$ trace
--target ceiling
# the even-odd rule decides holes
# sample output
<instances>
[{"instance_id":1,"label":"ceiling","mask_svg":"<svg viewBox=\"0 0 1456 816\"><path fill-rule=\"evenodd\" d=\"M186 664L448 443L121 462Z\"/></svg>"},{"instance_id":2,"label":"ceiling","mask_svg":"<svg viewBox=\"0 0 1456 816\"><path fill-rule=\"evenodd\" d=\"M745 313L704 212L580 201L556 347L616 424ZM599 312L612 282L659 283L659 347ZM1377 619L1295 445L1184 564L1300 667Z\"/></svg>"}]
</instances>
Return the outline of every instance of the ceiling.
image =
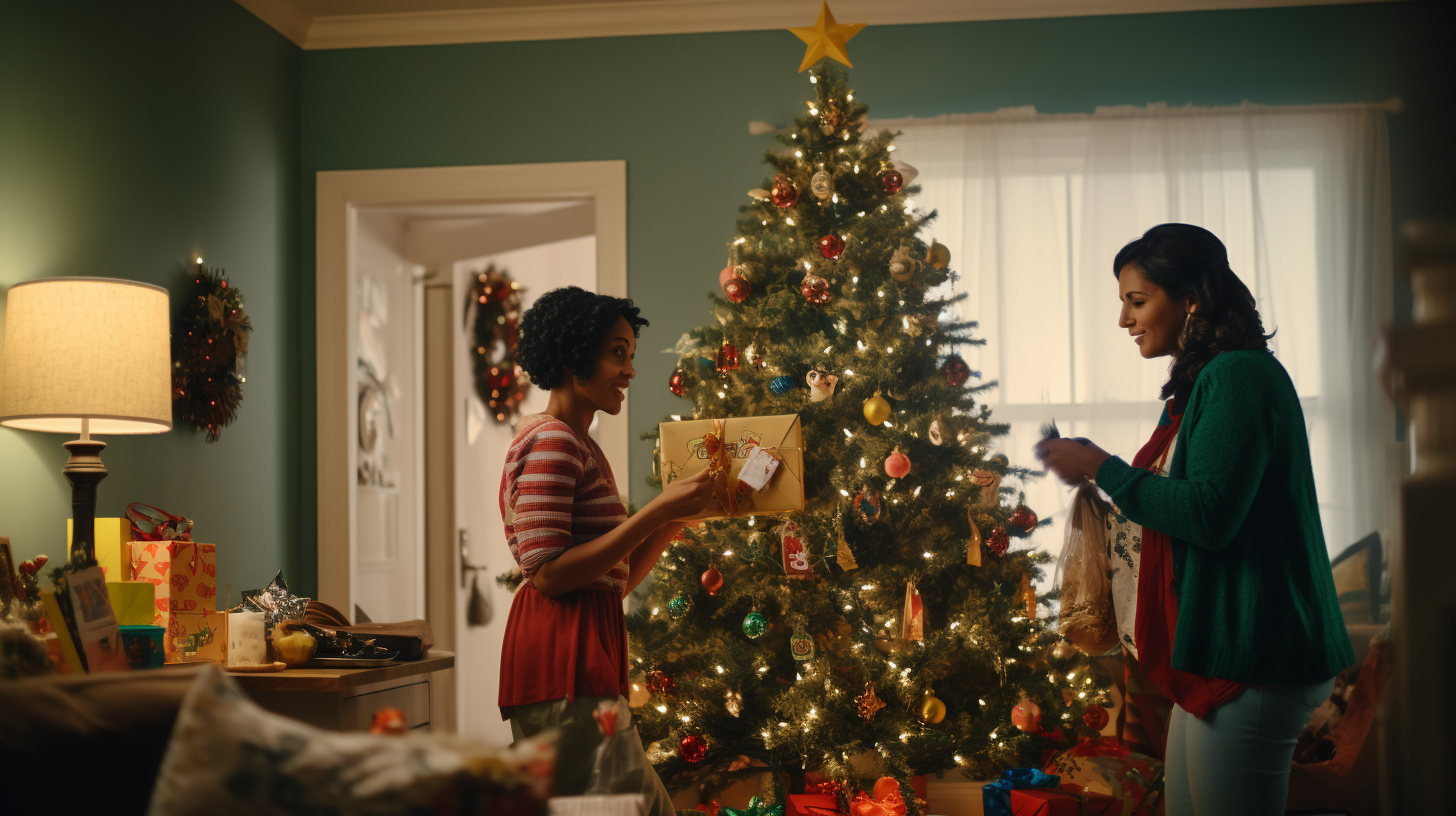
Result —
<instances>
[{"instance_id":1,"label":"ceiling","mask_svg":"<svg viewBox=\"0 0 1456 816\"><path fill-rule=\"evenodd\" d=\"M236 0L241 5L304 49L321 49L668 34L776 29L812 25L819 11L820 0ZM1034 18L1353 3L1371 0L892 0L835 0L832 7L838 21L888 25L980 20Z\"/></svg>"}]
</instances>

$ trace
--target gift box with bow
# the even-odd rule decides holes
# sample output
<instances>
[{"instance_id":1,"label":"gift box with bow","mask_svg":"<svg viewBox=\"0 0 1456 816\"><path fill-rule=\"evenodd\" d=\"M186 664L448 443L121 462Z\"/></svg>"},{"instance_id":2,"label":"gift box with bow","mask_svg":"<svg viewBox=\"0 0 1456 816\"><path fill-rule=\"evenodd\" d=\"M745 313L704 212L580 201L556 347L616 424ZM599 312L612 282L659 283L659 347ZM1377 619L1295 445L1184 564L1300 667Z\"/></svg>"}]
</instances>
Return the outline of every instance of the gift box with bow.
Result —
<instances>
[{"instance_id":1,"label":"gift box with bow","mask_svg":"<svg viewBox=\"0 0 1456 816\"><path fill-rule=\"evenodd\" d=\"M155 601L158 612L154 624L169 625L163 618L170 612L191 612L216 611L216 562L215 545L188 541L130 541L131 580L151 582L155 587Z\"/></svg>"},{"instance_id":2,"label":"gift box with bow","mask_svg":"<svg viewBox=\"0 0 1456 816\"><path fill-rule=\"evenodd\" d=\"M1084 793L1058 788L1033 788L1022 790L1010 790L1009 795L1009 804L1012 816L1119 816L1122 812L1122 802L1104 794Z\"/></svg>"},{"instance_id":3,"label":"gift box with bow","mask_svg":"<svg viewBox=\"0 0 1456 816\"><path fill-rule=\"evenodd\" d=\"M660 467L664 485L707 469L716 478L715 501L707 510L689 518L696 520L788 513L803 510L805 504L802 431L798 414L761 417L743 417L665 422L660 424Z\"/></svg>"}]
</instances>

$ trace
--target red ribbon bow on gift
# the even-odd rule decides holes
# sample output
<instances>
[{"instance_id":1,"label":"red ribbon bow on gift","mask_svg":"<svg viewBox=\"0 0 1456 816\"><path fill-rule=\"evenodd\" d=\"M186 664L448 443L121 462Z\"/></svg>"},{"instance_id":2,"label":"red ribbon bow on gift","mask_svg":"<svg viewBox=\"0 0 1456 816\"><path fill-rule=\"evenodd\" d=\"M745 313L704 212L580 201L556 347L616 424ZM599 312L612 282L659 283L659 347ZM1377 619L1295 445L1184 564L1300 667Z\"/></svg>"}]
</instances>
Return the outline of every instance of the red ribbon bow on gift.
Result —
<instances>
[{"instance_id":1,"label":"red ribbon bow on gift","mask_svg":"<svg viewBox=\"0 0 1456 816\"><path fill-rule=\"evenodd\" d=\"M137 503L130 503L126 510L133 541L161 541L166 540L191 541L190 534L193 524L192 520L179 516L175 516L153 506Z\"/></svg>"},{"instance_id":2,"label":"red ribbon bow on gift","mask_svg":"<svg viewBox=\"0 0 1456 816\"><path fill-rule=\"evenodd\" d=\"M863 791L858 792L851 806L851 816L905 816L907 809L900 791L900 783L892 777L881 777L875 783L872 795L868 795Z\"/></svg>"},{"instance_id":3,"label":"red ribbon bow on gift","mask_svg":"<svg viewBox=\"0 0 1456 816\"><path fill-rule=\"evenodd\" d=\"M1068 750L1074 756L1090 757L1094 756L1127 757L1131 750L1116 737L1109 736L1098 739L1082 737L1076 746Z\"/></svg>"}]
</instances>

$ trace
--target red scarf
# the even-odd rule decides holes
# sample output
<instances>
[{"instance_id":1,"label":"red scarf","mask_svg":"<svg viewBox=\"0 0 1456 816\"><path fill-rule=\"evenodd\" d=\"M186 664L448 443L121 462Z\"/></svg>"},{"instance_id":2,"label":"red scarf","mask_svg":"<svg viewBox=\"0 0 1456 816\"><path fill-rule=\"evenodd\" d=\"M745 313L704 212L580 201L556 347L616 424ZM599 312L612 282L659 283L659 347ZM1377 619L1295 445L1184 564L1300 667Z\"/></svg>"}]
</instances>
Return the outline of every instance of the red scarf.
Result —
<instances>
[{"instance_id":1,"label":"red scarf","mask_svg":"<svg viewBox=\"0 0 1456 816\"><path fill-rule=\"evenodd\" d=\"M1186 711L1201 719L1217 707L1233 699L1245 689L1245 685L1232 680L1204 677L1174 668L1171 661L1178 617L1178 601L1170 536L1143 526L1135 630L1139 661L1146 675L1169 698ZM1157 463L1164 458L1177 436L1182 420L1181 406L1175 414L1174 401L1169 399L1163 420L1132 462L1132 466L1156 472Z\"/></svg>"}]
</instances>

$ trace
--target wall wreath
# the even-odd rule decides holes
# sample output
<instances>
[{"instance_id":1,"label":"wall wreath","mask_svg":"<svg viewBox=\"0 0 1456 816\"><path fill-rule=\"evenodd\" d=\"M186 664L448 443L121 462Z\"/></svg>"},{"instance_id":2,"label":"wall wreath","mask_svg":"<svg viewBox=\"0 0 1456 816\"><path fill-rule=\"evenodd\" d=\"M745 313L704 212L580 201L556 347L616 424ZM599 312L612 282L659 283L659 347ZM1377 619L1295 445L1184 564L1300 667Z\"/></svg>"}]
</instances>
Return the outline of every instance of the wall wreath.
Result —
<instances>
[{"instance_id":1,"label":"wall wreath","mask_svg":"<svg viewBox=\"0 0 1456 816\"><path fill-rule=\"evenodd\" d=\"M200 258L188 271L187 293L181 299L173 338L174 346L172 379L174 414L206 435L206 442L217 442L220 431L234 420L242 398L243 360L248 348L248 337L252 327L244 307L242 294L219 270L209 269Z\"/></svg>"},{"instance_id":2,"label":"wall wreath","mask_svg":"<svg viewBox=\"0 0 1456 816\"><path fill-rule=\"evenodd\" d=\"M519 332L521 293L519 284L504 270L499 270L493 264L473 278L462 320L469 324L473 310L474 317L470 352L476 393L496 422L513 425L520 413L525 394L529 388L529 380L516 363Z\"/></svg>"}]
</instances>

